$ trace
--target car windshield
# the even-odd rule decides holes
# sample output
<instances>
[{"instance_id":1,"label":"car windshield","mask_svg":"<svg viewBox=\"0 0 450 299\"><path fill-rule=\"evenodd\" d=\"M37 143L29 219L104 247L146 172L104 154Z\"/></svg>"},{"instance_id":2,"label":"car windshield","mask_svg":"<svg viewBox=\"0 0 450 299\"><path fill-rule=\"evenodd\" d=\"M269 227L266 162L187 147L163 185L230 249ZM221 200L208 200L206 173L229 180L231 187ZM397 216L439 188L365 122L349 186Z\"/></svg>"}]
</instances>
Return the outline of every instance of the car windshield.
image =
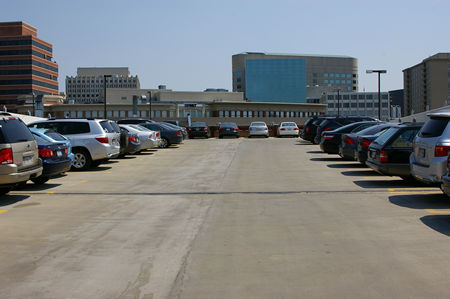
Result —
<instances>
[{"instance_id":1,"label":"car windshield","mask_svg":"<svg viewBox=\"0 0 450 299\"><path fill-rule=\"evenodd\" d=\"M53 140L60 141L66 141L67 139L62 135L56 132L52 131L48 131L44 134L46 135L53 139Z\"/></svg>"},{"instance_id":2,"label":"car windshield","mask_svg":"<svg viewBox=\"0 0 450 299\"><path fill-rule=\"evenodd\" d=\"M238 126L234 123L224 123L219 126L221 127L229 127L234 128L232 127L236 127Z\"/></svg>"},{"instance_id":3,"label":"car windshield","mask_svg":"<svg viewBox=\"0 0 450 299\"><path fill-rule=\"evenodd\" d=\"M441 136L447 125L450 119L450 118L431 118L426 122L422 128L419 133L419 136L424 138L428 138Z\"/></svg>"},{"instance_id":4,"label":"car windshield","mask_svg":"<svg viewBox=\"0 0 450 299\"><path fill-rule=\"evenodd\" d=\"M298 126L294 123L282 123L281 126L284 127L293 127Z\"/></svg>"},{"instance_id":5,"label":"car windshield","mask_svg":"<svg viewBox=\"0 0 450 299\"><path fill-rule=\"evenodd\" d=\"M100 124L103 129L105 133L112 133L116 132L114 130L108 121L101 121Z\"/></svg>"},{"instance_id":6,"label":"car windshield","mask_svg":"<svg viewBox=\"0 0 450 299\"><path fill-rule=\"evenodd\" d=\"M192 123L191 127L204 127L208 125L204 122L195 122L197 123Z\"/></svg>"},{"instance_id":7,"label":"car windshield","mask_svg":"<svg viewBox=\"0 0 450 299\"><path fill-rule=\"evenodd\" d=\"M0 120L0 143L12 143L30 141L34 140L33 136L30 131L23 122L17 119L12 120Z\"/></svg>"},{"instance_id":8,"label":"car windshield","mask_svg":"<svg viewBox=\"0 0 450 299\"><path fill-rule=\"evenodd\" d=\"M377 126L373 126L360 131L359 133L358 131L358 135L373 135L379 132L385 128L387 127L384 125L379 125Z\"/></svg>"},{"instance_id":9,"label":"car windshield","mask_svg":"<svg viewBox=\"0 0 450 299\"><path fill-rule=\"evenodd\" d=\"M381 133L373 142L373 143L382 145L386 143L398 130L398 128L390 128L386 130L381 132Z\"/></svg>"},{"instance_id":10,"label":"car windshield","mask_svg":"<svg viewBox=\"0 0 450 299\"><path fill-rule=\"evenodd\" d=\"M263 122L255 122L251 123L251 126L265 126L267 125Z\"/></svg>"}]
</instances>

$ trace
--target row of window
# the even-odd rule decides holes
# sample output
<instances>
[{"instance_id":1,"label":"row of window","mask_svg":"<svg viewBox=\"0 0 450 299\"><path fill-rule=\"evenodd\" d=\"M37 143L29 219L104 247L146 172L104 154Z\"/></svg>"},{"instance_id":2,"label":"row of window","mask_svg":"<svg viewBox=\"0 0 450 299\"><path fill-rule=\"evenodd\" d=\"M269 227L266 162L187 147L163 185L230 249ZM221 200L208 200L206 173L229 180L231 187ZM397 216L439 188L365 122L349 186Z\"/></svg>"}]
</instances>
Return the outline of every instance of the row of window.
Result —
<instances>
[{"instance_id":1,"label":"row of window","mask_svg":"<svg viewBox=\"0 0 450 299\"><path fill-rule=\"evenodd\" d=\"M56 81L57 80L57 76L53 76L49 74L44 73L39 71L27 69L23 70L0 70L0 75L26 75L31 74L42 77L48 79Z\"/></svg>"},{"instance_id":2,"label":"row of window","mask_svg":"<svg viewBox=\"0 0 450 299\"><path fill-rule=\"evenodd\" d=\"M95 118L99 117L100 118L104 117L104 111L65 111L63 115L69 116L72 118ZM107 118L119 118L134 117L132 109L127 111L122 110L107 110ZM157 118L161 117L165 118L169 116L169 117L174 118L174 111L168 111L152 110L150 118L156 117ZM136 111L138 112L137 116L144 118L148 117L150 111L141 110L143 111Z\"/></svg>"},{"instance_id":3,"label":"row of window","mask_svg":"<svg viewBox=\"0 0 450 299\"><path fill-rule=\"evenodd\" d=\"M38 95L42 94L43 95L48 95L52 94L48 92L44 92L30 89L19 89L17 90L1 90L0 93L3 95L17 95L30 94L33 92Z\"/></svg>"},{"instance_id":4,"label":"row of window","mask_svg":"<svg viewBox=\"0 0 450 299\"><path fill-rule=\"evenodd\" d=\"M0 56L4 56L23 55L33 55L50 61L51 60L51 56L49 56L34 50L27 49L25 50L8 50L0 51Z\"/></svg>"},{"instance_id":5,"label":"row of window","mask_svg":"<svg viewBox=\"0 0 450 299\"><path fill-rule=\"evenodd\" d=\"M352 84L353 81L353 84L357 84L357 81L355 80L351 81L353 80L324 80L325 85L326 84L330 83L331 84Z\"/></svg>"},{"instance_id":6,"label":"row of window","mask_svg":"<svg viewBox=\"0 0 450 299\"><path fill-rule=\"evenodd\" d=\"M94 98L98 98L99 96L99 94L91 94L93 95L87 94L67 94L67 97L70 98L90 98L90 97Z\"/></svg>"},{"instance_id":7,"label":"row of window","mask_svg":"<svg viewBox=\"0 0 450 299\"><path fill-rule=\"evenodd\" d=\"M340 103L340 107L347 108L358 108L356 107L363 108L378 108L378 103L363 103L359 102L361 103ZM338 104L332 103L328 103L328 108L338 108ZM382 108L386 108L388 107L388 103L382 103Z\"/></svg>"},{"instance_id":8,"label":"row of window","mask_svg":"<svg viewBox=\"0 0 450 299\"><path fill-rule=\"evenodd\" d=\"M74 84L72 85L67 85L67 89L68 91L72 91L78 88L78 89L83 88L95 89L96 88L103 88L104 86L100 84L88 85L90 84ZM106 88L114 88L135 88L138 86L135 84L107 84Z\"/></svg>"},{"instance_id":9,"label":"row of window","mask_svg":"<svg viewBox=\"0 0 450 299\"><path fill-rule=\"evenodd\" d=\"M27 79L19 79L15 80L0 80L0 85L22 85L31 84L40 86L53 89L58 90L58 85L51 84L44 82L42 82L37 80Z\"/></svg>"},{"instance_id":10,"label":"row of window","mask_svg":"<svg viewBox=\"0 0 450 299\"><path fill-rule=\"evenodd\" d=\"M67 79L67 84L78 83L103 83L103 79L90 80L86 80L82 79L83 80L77 79ZM108 78L106 79L107 83L113 83L111 82L118 83L125 83L132 82L136 82L136 78L130 78L132 77L125 79L116 79Z\"/></svg>"},{"instance_id":11,"label":"row of window","mask_svg":"<svg viewBox=\"0 0 450 299\"><path fill-rule=\"evenodd\" d=\"M324 73L324 77L329 78L327 77L334 78L332 77L339 78L357 78L357 74L343 74L335 73L337 74L332 73L328 74L329 73Z\"/></svg>"},{"instance_id":12,"label":"row of window","mask_svg":"<svg viewBox=\"0 0 450 299\"><path fill-rule=\"evenodd\" d=\"M362 100L367 99L371 100L374 99L378 99L378 95L368 94L361 94L357 95L355 94L351 95L345 94L344 95L340 95L339 98L341 100L346 100L350 99L355 100L359 99ZM336 95L328 95L328 100L338 100L338 96ZM387 100L388 98L388 94L381 94L381 98Z\"/></svg>"},{"instance_id":13,"label":"row of window","mask_svg":"<svg viewBox=\"0 0 450 299\"><path fill-rule=\"evenodd\" d=\"M278 111L236 111L220 110L219 113L219 117L233 117L231 118L240 117L250 117L248 118L257 117L308 117L318 115L321 113L317 112L312 112Z\"/></svg>"},{"instance_id":14,"label":"row of window","mask_svg":"<svg viewBox=\"0 0 450 299\"><path fill-rule=\"evenodd\" d=\"M58 68L56 68L52 66L33 60L29 59L24 59L26 60L0 60L0 65L33 65L50 70L56 72L58 72Z\"/></svg>"},{"instance_id":15,"label":"row of window","mask_svg":"<svg viewBox=\"0 0 450 299\"><path fill-rule=\"evenodd\" d=\"M9 41L0 41L0 46L7 46L26 45L32 45L47 51L50 52L52 52L52 48L33 40L11 40Z\"/></svg>"}]
</instances>

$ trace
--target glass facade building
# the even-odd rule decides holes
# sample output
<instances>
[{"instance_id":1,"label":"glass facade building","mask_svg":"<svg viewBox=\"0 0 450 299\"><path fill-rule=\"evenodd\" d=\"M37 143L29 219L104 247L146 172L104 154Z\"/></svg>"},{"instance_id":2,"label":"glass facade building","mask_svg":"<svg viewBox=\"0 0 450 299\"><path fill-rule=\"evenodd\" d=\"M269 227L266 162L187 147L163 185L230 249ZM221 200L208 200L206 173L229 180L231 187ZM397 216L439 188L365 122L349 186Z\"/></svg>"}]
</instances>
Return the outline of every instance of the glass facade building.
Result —
<instances>
[{"instance_id":1,"label":"glass facade building","mask_svg":"<svg viewBox=\"0 0 450 299\"><path fill-rule=\"evenodd\" d=\"M300 57L295 59L250 59L246 60L246 71L245 75L246 89L246 99L253 102L275 102L298 103L306 103L306 85L305 60Z\"/></svg>"}]
</instances>

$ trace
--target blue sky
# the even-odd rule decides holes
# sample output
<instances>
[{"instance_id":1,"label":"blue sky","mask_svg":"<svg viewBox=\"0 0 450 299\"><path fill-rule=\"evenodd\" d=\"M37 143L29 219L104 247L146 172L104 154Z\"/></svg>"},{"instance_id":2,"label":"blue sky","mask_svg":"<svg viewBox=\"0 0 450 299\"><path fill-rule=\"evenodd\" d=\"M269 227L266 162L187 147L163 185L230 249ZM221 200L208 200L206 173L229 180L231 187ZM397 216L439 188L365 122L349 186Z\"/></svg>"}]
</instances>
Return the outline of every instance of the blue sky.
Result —
<instances>
[{"instance_id":1,"label":"blue sky","mask_svg":"<svg viewBox=\"0 0 450 299\"><path fill-rule=\"evenodd\" d=\"M425 58L440 52L450 52L450 0L377 0L306 1L300 0L259 1L169 0L162 1L114 0L107 1L83 0L0 0L0 21L24 21L38 29L38 37L54 45L54 58L59 65L59 76L60 90L64 91L64 77L76 75L77 67L98 66L128 66L132 75L139 75L142 88L155 88L161 83L174 90L198 91L208 88L226 88L231 90L231 55L246 51L338 55L348 55L358 59L360 90L377 91L377 74L366 74L365 69L387 69L388 73L382 76L382 90L390 90L403 88L402 70L420 62Z\"/></svg>"}]
</instances>

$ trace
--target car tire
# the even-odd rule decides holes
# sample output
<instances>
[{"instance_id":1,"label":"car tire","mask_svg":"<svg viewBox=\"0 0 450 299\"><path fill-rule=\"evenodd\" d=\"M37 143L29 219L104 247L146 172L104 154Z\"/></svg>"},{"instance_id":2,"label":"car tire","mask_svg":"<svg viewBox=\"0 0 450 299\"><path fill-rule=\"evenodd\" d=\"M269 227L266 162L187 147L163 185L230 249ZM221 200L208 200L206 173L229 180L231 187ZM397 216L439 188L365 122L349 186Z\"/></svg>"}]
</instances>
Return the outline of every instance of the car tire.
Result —
<instances>
[{"instance_id":1,"label":"car tire","mask_svg":"<svg viewBox=\"0 0 450 299\"><path fill-rule=\"evenodd\" d=\"M168 140L166 139L168 138L163 138L165 137L161 138L160 148L167 148L170 144Z\"/></svg>"},{"instance_id":2,"label":"car tire","mask_svg":"<svg viewBox=\"0 0 450 299\"><path fill-rule=\"evenodd\" d=\"M74 159L72 163L72 169L77 171L81 170L85 170L91 167L92 161L90 155L86 150L82 149L73 149Z\"/></svg>"},{"instance_id":3,"label":"car tire","mask_svg":"<svg viewBox=\"0 0 450 299\"><path fill-rule=\"evenodd\" d=\"M41 185L45 183L49 180L49 177L43 177L42 176L35 178L31 179L32 182L37 185Z\"/></svg>"}]
</instances>

